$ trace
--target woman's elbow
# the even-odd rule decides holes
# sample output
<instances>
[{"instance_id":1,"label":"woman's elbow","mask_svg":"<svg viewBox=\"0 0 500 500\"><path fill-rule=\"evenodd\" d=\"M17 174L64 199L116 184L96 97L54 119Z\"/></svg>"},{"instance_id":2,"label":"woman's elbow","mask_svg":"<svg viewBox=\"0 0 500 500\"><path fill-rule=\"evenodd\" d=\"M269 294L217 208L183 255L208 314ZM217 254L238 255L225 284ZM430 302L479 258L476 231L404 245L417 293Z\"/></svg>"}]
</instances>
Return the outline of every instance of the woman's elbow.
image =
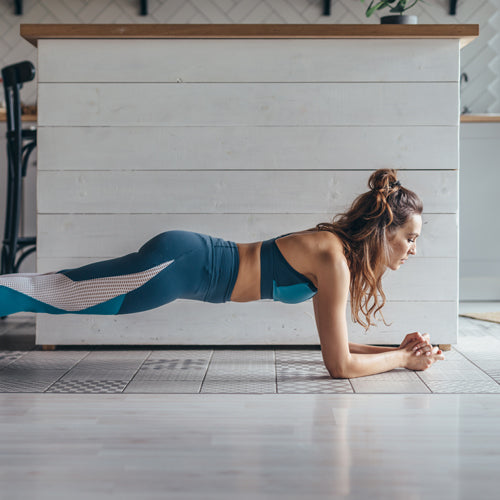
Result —
<instances>
[{"instance_id":1,"label":"woman's elbow","mask_svg":"<svg viewBox=\"0 0 500 500\"><path fill-rule=\"evenodd\" d=\"M337 379L345 379L350 378L350 373L347 365L345 364L336 364L332 365L327 365L326 367L331 377Z\"/></svg>"}]
</instances>

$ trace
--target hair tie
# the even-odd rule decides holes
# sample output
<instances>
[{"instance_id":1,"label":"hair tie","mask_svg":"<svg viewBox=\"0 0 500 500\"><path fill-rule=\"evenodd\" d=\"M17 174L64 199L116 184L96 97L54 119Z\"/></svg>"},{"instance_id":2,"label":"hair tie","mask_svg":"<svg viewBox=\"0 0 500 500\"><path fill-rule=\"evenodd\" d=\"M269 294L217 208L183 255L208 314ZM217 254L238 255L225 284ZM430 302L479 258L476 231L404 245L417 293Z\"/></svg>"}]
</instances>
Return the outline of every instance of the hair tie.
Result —
<instances>
[{"instance_id":1,"label":"hair tie","mask_svg":"<svg viewBox=\"0 0 500 500\"><path fill-rule=\"evenodd\" d=\"M398 181L393 182L395 183L390 183L389 186L392 190L395 187L400 187L401 185L402 184Z\"/></svg>"}]
</instances>

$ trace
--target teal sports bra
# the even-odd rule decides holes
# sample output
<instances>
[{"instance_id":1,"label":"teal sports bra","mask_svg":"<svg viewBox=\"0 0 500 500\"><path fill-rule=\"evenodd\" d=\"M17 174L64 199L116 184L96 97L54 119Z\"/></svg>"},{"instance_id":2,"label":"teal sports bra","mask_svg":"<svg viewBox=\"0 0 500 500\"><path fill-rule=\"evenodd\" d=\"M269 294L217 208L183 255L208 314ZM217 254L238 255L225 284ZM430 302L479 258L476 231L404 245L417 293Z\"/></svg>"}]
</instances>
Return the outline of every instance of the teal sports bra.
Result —
<instances>
[{"instance_id":1,"label":"teal sports bra","mask_svg":"<svg viewBox=\"0 0 500 500\"><path fill-rule=\"evenodd\" d=\"M280 238L288 235L284 235L262 242L260 254L261 266L261 299L271 299L282 302L292 304L299 303L308 300L317 293L317 289L311 281L305 276L294 269L285 259L276 244L276 239Z\"/></svg>"}]
</instances>

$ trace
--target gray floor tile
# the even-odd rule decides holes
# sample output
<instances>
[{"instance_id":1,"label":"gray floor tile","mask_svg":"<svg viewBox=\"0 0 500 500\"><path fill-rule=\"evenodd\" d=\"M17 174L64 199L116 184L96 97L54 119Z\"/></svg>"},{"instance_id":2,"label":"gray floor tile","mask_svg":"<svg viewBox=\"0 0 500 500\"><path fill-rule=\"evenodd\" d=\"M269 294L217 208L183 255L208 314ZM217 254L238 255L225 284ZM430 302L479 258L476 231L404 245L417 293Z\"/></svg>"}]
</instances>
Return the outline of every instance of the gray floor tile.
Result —
<instances>
[{"instance_id":1,"label":"gray floor tile","mask_svg":"<svg viewBox=\"0 0 500 500\"><path fill-rule=\"evenodd\" d=\"M352 393L354 392L350 381L346 379L333 379L329 377L308 378L306 377L293 377L289 378L284 378L277 381L277 392L283 394L316 393L330 394L341 393Z\"/></svg>"},{"instance_id":2,"label":"gray floor tile","mask_svg":"<svg viewBox=\"0 0 500 500\"><path fill-rule=\"evenodd\" d=\"M398 369L394 369L388 372L381 373L368 376L364 377L358 377L351 380L361 381L366 380L386 382L418 382L419 380L416 372L404 369L403 367Z\"/></svg>"},{"instance_id":3,"label":"gray floor tile","mask_svg":"<svg viewBox=\"0 0 500 500\"><path fill-rule=\"evenodd\" d=\"M460 394L467 393L475 393L479 394L484 393L500 393L500 385L492 380L488 381L484 380L428 380L426 383L433 393L456 393Z\"/></svg>"},{"instance_id":4,"label":"gray floor tile","mask_svg":"<svg viewBox=\"0 0 500 500\"><path fill-rule=\"evenodd\" d=\"M469 380L486 381L491 381L491 377L486 373L477 368L469 369L460 369L444 367L435 364L431 369L422 372L418 372L418 376L424 381L435 380L465 381Z\"/></svg>"},{"instance_id":5,"label":"gray floor tile","mask_svg":"<svg viewBox=\"0 0 500 500\"><path fill-rule=\"evenodd\" d=\"M246 349L242 350L214 350L201 390L202 393L276 393L276 382L274 354L274 350L257 350Z\"/></svg>"},{"instance_id":6,"label":"gray floor tile","mask_svg":"<svg viewBox=\"0 0 500 500\"><path fill-rule=\"evenodd\" d=\"M68 370L74 366L89 354L89 351L82 351L78 350L72 351L32 351L28 352L23 356L10 365L21 368L56 369L64 369Z\"/></svg>"},{"instance_id":7,"label":"gray floor tile","mask_svg":"<svg viewBox=\"0 0 500 500\"><path fill-rule=\"evenodd\" d=\"M181 355L177 356L175 352L167 353L165 358L147 359L143 364L135 376L133 380L197 380L201 382L205 376L208 366L210 358L208 354L204 357L191 356Z\"/></svg>"},{"instance_id":8,"label":"gray floor tile","mask_svg":"<svg viewBox=\"0 0 500 500\"><path fill-rule=\"evenodd\" d=\"M64 375L61 379L61 381L85 381L92 380L96 381L101 380L119 380L128 382L132 379L136 372L134 369L100 369L90 370L78 367L71 370Z\"/></svg>"},{"instance_id":9,"label":"gray floor tile","mask_svg":"<svg viewBox=\"0 0 500 500\"><path fill-rule=\"evenodd\" d=\"M256 393L263 394L276 393L276 385L275 381L264 377L260 380L251 380L248 378L238 380L236 379L227 379L222 378L218 380L205 380L200 391L202 393L236 393L240 394L249 393Z\"/></svg>"},{"instance_id":10,"label":"gray floor tile","mask_svg":"<svg viewBox=\"0 0 500 500\"><path fill-rule=\"evenodd\" d=\"M486 373L497 382L500 383L500 368L498 369L494 369L486 370Z\"/></svg>"},{"instance_id":11,"label":"gray floor tile","mask_svg":"<svg viewBox=\"0 0 500 500\"><path fill-rule=\"evenodd\" d=\"M121 393L127 384L127 381L119 380L62 380L56 382L47 389L46 392L55 393Z\"/></svg>"},{"instance_id":12,"label":"gray floor tile","mask_svg":"<svg viewBox=\"0 0 500 500\"><path fill-rule=\"evenodd\" d=\"M275 370L274 352L272 349L266 350L252 350L214 350L207 373L206 379L228 375L234 378L250 376L254 375L261 376L274 376Z\"/></svg>"},{"instance_id":13,"label":"gray floor tile","mask_svg":"<svg viewBox=\"0 0 500 500\"><path fill-rule=\"evenodd\" d=\"M147 359L147 361L156 360L173 359L171 358L179 359L183 359L187 358L194 359L204 359L208 360L212 357L213 350L209 348L203 349L184 349L181 348L177 349L158 349L152 350L150 354Z\"/></svg>"},{"instance_id":14,"label":"gray floor tile","mask_svg":"<svg viewBox=\"0 0 500 500\"><path fill-rule=\"evenodd\" d=\"M66 370L32 369L20 369L9 366L0 371L0 392L42 392L63 376Z\"/></svg>"},{"instance_id":15,"label":"gray floor tile","mask_svg":"<svg viewBox=\"0 0 500 500\"><path fill-rule=\"evenodd\" d=\"M400 394L405 393L429 393L431 392L427 386L422 381L400 380L402 381L392 380L360 380L359 378L351 379L351 380L355 393L396 393Z\"/></svg>"},{"instance_id":16,"label":"gray floor tile","mask_svg":"<svg viewBox=\"0 0 500 500\"><path fill-rule=\"evenodd\" d=\"M307 393L353 393L353 388L349 381L345 379L332 379L325 367L322 357L321 352L317 350L276 350L277 392L282 394Z\"/></svg>"},{"instance_id":17,"label":"gray floor tile","mask_svg":"<svg viewBox=\"0 0 500 500\"><path fill-rule=\"evenodd\" d=\"M0 351L0 369L5 367L9 365L20 358L21 357L27 353L24 351Z\"/></svg>"},{"instance_id":18,"label":"gray floor tile","mask_svg":"<svg viewBox=\"0 0 500 500\"><path fill-rule=\"evenodd\" d=\"M200 393L201 381L193 380L138 380L134 379L129 383L124 391L126 393L185 393Z\"/></svg>"},{"instance_id":19,"label":"gray floor tile","mask_svg":"<svg viewBox=\"0 0 500 500\"><path fill-rule=\"evenodd\" d=\"M488 372L500 369L500 356L498 360L494 360L488 361L479 360L473 364L480 369L486 372Z\"/></svg>"},{"instance_id":20,"label":"gray floor tile","mask_svg":"<svg viewBox=\"0 0 500 500\"><path fill-rule=\"evenodd\" d=\"M114 350L112 349L95 350L90 353L87 357L88 362L89 361L138 361L142 362L150 356L152 352L151 350L135 349L120 349L122 348Z\"/></svg>"}]
</instances>

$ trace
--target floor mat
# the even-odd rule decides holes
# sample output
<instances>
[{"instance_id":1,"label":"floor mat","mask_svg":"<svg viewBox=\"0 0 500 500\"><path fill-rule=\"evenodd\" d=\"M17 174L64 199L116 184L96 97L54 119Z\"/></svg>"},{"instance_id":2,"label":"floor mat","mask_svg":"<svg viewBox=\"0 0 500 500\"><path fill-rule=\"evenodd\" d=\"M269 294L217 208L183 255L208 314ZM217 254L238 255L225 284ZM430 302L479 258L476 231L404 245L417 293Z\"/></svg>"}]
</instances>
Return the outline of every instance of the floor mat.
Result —
<instances>
[{"instance_id":1,"label":"floor mat","mask_svg":"<svg viewBox=\"0 0 500 500\"><path fill-rule=\"evenodd\" d=\"M460 316L467 317L480 320L492 322L496 323L500 323L500 312L482 312L478 313L464 313L460 314Z\"/></svg>"}]
</instances>

